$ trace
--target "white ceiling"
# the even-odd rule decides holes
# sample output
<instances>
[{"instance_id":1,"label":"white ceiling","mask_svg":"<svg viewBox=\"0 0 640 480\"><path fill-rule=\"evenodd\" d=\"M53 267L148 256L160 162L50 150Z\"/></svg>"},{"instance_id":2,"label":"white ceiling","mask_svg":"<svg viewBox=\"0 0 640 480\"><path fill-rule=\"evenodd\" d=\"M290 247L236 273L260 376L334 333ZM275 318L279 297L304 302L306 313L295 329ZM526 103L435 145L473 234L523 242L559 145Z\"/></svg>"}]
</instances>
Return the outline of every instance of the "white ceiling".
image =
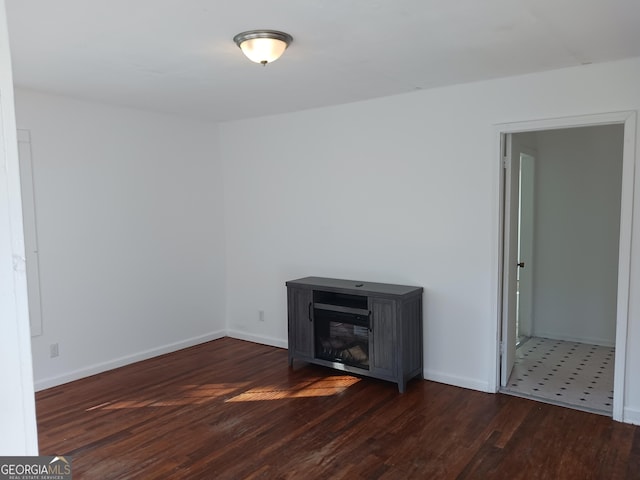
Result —
<instances>
[{"instance_id":1,"label":"white ceiling","mask_svg":"<svg viewBox=\"0 0 640 480\"><path fill-rule=\"evenodd\" d=\"M220 121L260 116L356 101L434 87L597 62L640 56L640 0L6 0L15 82L19 86L80 98ZM295 40L281 59L265 67L249 62L231 39L236 33L256 27L288 31Z\"/></svg>"}]
</instances>

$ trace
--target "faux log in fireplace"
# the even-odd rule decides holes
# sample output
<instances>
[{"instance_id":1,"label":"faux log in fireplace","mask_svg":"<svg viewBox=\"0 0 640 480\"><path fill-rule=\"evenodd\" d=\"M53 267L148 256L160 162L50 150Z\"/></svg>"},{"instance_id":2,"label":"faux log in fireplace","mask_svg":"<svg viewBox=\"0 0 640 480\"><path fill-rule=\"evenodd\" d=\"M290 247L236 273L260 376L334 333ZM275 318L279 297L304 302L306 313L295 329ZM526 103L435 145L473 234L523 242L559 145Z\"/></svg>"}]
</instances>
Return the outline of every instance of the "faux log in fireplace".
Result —
<instances>
[{"instance_id":1,"label":"faux log in fireplace","mask_svg":"<svg viewBox=\"0 0 640 480\"><path fill-rule=\"evenodd\" d=\"M289 362L292 367L294 359L325 366L356 374L392 381L398 384L399 392L404 392L408 379L423 376L422 287L364 282L316 277L307 277L286 282L288 301L288 342Z\"/></svg>"}]
</instances>

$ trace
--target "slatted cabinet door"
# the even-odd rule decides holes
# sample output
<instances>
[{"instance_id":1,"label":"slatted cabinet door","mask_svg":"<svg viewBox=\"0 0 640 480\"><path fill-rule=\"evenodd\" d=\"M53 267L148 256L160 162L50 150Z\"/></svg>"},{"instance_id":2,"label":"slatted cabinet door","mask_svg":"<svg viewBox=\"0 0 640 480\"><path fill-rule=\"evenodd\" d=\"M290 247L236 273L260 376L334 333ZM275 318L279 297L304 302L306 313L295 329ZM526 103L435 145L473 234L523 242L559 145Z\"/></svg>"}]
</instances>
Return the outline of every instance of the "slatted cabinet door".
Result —
<instances>
[{"instance_id":1,"label":"slatted cabinet door","mask_svg":"<svg viewBox=\"0 0 640 480\"><path fill-rule=\"evenodd\" d=\"M288 347L289 353L289 364L293 366L293 357L310 362L314 357L314 334L313 311L312 305L313 299L313 291L309 289L297 288L287 288L288 304L288 315L289 343Z\"/></svg>"},{"instance_id":2,"label":"slatted cabinet door","mask_svg":"<svg viewBox=\"0 0 640 480\"><path fill-rule=\"evenodd\" d=\"M397 377L397 364L396 320L395 315L397 301L383 298L370 297L369 301L371 313L370 356L370 372L381 378L394 379Z\"/></svg>"}]
</instances>

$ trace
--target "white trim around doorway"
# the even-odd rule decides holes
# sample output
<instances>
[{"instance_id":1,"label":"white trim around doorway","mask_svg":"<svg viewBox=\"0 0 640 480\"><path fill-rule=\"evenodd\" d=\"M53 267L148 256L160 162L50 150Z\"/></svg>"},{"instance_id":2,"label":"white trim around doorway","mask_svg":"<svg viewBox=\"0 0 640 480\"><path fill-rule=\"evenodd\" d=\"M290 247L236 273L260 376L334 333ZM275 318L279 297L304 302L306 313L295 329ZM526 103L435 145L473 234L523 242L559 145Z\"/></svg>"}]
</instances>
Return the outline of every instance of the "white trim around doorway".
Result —
<instances>
[{"instance_id":1,"label":"white trim around doorway","mask_svg":"<svg viewBox=\"0 0 640 480\"><path fill-rule=\"evenodd\" d=\"M498 192L497 199L498 226L496 248L494 254L497 261L497 269L494 275L493 287L496 293L496 317L495 328L492 334L493 351L495 355L493 361L495 366L488 384L493 386L496 393L500 387L500 335L502 327L502 310L503 302L502 285L504 194L503 190L504 172L502 165L502 137L507 134L567 128L615 124L624 124L623 162L620 219L617 308L614 383L613 419L617 421L632 421L624 415L625 384L630 282L633 207L634 193L636 129L636 111L631 111L616 112L499 124L495 124L494 135L495 142L494 153Z\"/></svg>"}]
</instances>

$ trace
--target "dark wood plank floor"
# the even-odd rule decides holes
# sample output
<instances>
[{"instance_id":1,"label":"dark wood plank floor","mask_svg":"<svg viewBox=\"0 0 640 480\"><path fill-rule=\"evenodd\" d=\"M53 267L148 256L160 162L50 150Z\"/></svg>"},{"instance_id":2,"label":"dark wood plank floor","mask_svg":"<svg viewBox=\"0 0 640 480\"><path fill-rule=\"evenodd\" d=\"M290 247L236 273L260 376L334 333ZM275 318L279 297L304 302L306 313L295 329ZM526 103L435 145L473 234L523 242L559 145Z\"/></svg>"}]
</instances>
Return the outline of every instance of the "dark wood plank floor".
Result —
<instances>
[{"instance_id":1,"label":"dark wood plank floor","mask_svg":"<svg viewBox=\"0 0 640 480\"><path fill-rule=\"evenodd\" d=\"M420 380L410 381L405 394L398 393L396 384L341 375L330 370L296 363L294 370L288 368L286 350L225 338L37 393L36 397L41 455L72 455L74 479L239 479L243 478L366 479L640 479L640 427L617 423L606 417L499 394L492 395Z\"/></svg>"}]
</instances>

